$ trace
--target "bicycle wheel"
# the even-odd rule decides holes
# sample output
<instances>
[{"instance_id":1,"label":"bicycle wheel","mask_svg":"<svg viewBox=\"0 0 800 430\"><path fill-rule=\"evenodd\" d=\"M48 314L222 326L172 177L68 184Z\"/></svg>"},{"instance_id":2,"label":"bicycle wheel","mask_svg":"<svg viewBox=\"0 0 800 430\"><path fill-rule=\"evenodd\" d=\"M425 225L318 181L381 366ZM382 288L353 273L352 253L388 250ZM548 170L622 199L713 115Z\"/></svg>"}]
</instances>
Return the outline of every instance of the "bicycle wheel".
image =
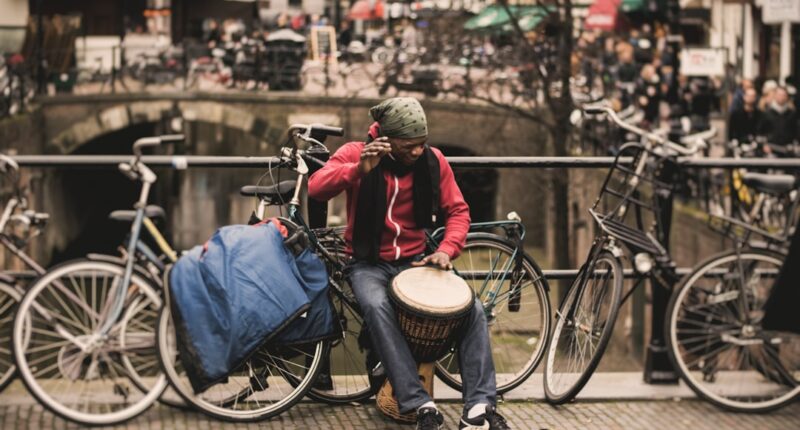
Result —
<instances>
[{"instance_id":1,"label":"bicycle wheel","mask_svg":"<svg viewBox=\"0 0 800 430\"><path fill-rule=\"evenodd\" d=\"M247 422L265 419L278 415L298 402L306 393L318 374L322 358L328 347L326 340L306 346L296 346L277 349L262 348L255 352L243 365L231 372L225 380L211 387L202 393L194 393L180 362L172 319L168 308L164 307L159 317L157 338L159 358L164 371L171 385L185 401L209 416L231 422Z\"/></svg>"},{"instance_id":2,"label":"bicycle wheel","mask_svg":"<svg viewBox=\"0 0 800 430\"><path fill-rule=\"evenodd\" d=\"M13 380L16 373L16 369L12 352L11 334L13 325L13 321L21 296L14 288L13 286L0 282L0 392Z\"/></svg>"},{"instance_id":3,"label":"bicycle wheel","mask_svg":"<svg viewBox=\"0 0 800 430\"><path fill-rule=\"evenodd\" d=\"M568 293L556 315L556 324L548 348L544 371L544 388L547 401L552 404L562 404L571 400L580 392L596 368L610 339L620 305L623 277L622 267L619 261L611 252L604 250L597 252L593 250L593 257L584 266L571 286Z\"/></svg>"},{"instance_id":4,"label":"bicycle wheel","mask_svg":"<svg viewBox=\"0 0 800 430\"><path fill-rule=\"evenodd\" d=\"M42 405L63 418L86 425L111 425L133 418L155 402L166 387L166 380L157 367L153 367L156 328L139 321L136 314L156 312L161 306L161 298L148 281L134 274L124 296L125 312L105 336L99 332L112 308L124 274L124 267L96 261L76 260L54 267L34 283L22 299L14 323L13 331L14 353L20 377L30 392Z\"/></svg>"},{"instance_id":5,"label":"bicycle wheel","mask_svg":"<svg viewBox=\"0 0 800 430\"><path fill-rule=\"evenodd\" d=\"M784 406L800 395L800 335L784 332L767 332L760 327L764 306L785 256L775 252L763 250L744 250L738 255L732 251L713 256L699 265L693 272L686 276L670 300L667 315L666 334L669 344L669 354L681 376L697 395L724 409L747 412L765 412Z\"/></svg>"},{"instance_id":6,"label":"bicycle wheel","mask_svg":"<svg viewBox=\"0 0 800 430\"><path fill-rule=\"evenodd\" d=\"M341 338L332 342L329 352L326 356L323 365L326 371L322 373L308 393L309 397L315 400L331 404L345 404L365 401L375 394L377 387L372 388L367 372L366 358L367 353L359 344L359 338L363 325L363 319L358 308L350 304L356 303L355 298L348 286L343 285L341 294L347 295L345 300L336 293L332 297L333 306L338 317L343 331Z\"/></svg>"},{"instance_id":7,"label":"bicycle wheel","mask_svg":"<svg viewBox=\"0 0 800 430\"><path fill-rule=\"evenodd\" d=\"M547 282L538 266L529 256L525 255L520 266L516 268L514 258L515 248L503 238L492 234L469 234L463 252L453 263L454 267L467 281L483 304L489 327L493 361L495 366L497 393L502 394L520 385L533 373L543 356L550 329L550 307ZM457 351L453 351L442 358L436 363L436 372L440 379L454 389L462 390Z\"/></svg>"}]
</instances>

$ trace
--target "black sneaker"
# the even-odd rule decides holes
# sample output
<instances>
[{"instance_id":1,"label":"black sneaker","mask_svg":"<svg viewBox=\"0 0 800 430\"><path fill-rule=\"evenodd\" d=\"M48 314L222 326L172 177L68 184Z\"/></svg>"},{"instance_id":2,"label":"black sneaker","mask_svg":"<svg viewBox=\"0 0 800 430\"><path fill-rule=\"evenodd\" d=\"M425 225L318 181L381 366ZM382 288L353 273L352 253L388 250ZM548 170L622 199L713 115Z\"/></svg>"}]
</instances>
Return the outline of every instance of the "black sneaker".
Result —
<instances>
[{"instance_id":1,"label":"black sneaker","mask_svg":"<svg viewBox=\"0 0 800 430\"><path fill-rule=\"evenodd\" d=\"M444 422L443 416L436 408L430 407L422 407L417 412L417 430L439 430Z\"/></svg>"},{"instance_id":2,"label":"black sneaker","mask_svg":"<svg viewBox=\"0 0 800 430\"><path fill-rule=\"evenodd\" d=\"M486 419L489 423L489 430L511 430L511 427L507 423L504 417L497 412L495 407L487 407Z\"/></svg>"},{"instance_id":3,"label":"black sneaker","mask_svg":"<svg viewBox=\"0 0 800 430\"><path fill-rule=\"evenodd\" d=\"M511 428L507 423L504 417L497 413L495 407L487 406L486 412L474 418L470 419L465 416L461 418L461 421L459 425L459 430L510 430Z\"/></svg>"}]
</instances>

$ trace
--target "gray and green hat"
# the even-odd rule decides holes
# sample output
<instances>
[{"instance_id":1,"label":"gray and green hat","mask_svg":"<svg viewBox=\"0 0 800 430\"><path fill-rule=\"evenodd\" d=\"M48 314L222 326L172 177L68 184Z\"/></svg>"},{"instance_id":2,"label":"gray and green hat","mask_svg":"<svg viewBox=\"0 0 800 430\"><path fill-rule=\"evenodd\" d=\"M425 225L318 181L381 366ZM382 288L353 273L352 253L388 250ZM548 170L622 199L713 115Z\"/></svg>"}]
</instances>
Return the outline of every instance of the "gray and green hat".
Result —
<instances>
[{"instance_id":1,"label":"gray and green hat","mask_svg":"<svg viewBox=\"0 0 800 430\"><path fill-rule=\"evenodd\" d=\"M409 97L398 97L388 99L371 108L369 112L372 118L379 123L381 130L381 134L388 137L405 138L414 138L426 136L428 135L426 115L420 103L415 98Z\"/></svg>"}]
</instances>

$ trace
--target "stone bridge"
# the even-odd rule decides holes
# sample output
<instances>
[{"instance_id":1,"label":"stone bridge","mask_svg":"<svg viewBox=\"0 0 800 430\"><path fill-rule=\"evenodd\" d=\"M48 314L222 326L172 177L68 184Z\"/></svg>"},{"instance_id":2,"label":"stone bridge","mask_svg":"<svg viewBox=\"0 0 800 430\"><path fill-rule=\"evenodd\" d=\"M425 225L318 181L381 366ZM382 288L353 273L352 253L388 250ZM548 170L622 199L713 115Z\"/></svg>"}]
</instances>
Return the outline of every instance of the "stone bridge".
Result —
<instances>
[{"instance_id":1,"label":"stone bridge","mask_svg":"<svg viewBox=\"0 0 800 430\"><path fill-rule=\"evenodd\" d=\"M348 140L362 139L370 122L367 111L379 100L318 97L303 95L270 95L238 93L136 93L75 96L58 96L40 99L40 116L43 123L41 139L48 153L70 154L82 145L96 138L143 123L152 123L179 116L188 121L211 124L241 132L270 145L278 144L289 124L300 122L321 122L345 127ZM469 153L479 155L527 155L542 151L542 130L530 122L494 108L454 102L434 101L423 101L428 116L431 141L434 145L458 148Z\"/></svg>"},{"instance_id":2,"label":"stone bridge","mask_svg":"<svg viewBox=\"0 0 800 430\"><path fill-rule=\"evenodd\" d=\"M0 122L0 134L11 137L0 146L2 150L12 149L21 154L129 154L134 138L152 134L171 133L174 120L180 119L188 142L167 150L186 155L245 155L262 156L276 154L289 124L317 122L344 127L346 138L328 139L332 151L348 140L362 140L371 121L367 110L379 100L321 97L305 94L284 94L174 92L170 93L129 93L57 96L41 98L32 114ZM237 187L258 180L262 173L255 170L190 169L184 172L159 171L159 183L151 200L166 207L170 216L167 227L178 247L190 246L205 240L217 226L244 221L253 204L236 196ZM547 155L545 131L536 124L495 108L451 101L422 100L428 115L430 143L449 155L511 156ZM76 172L72 170L46 169L33 176L39 206L61 221L46 237L50 249L64 249L84 237L89 241L80 250L101 244L89 239L91 227L102 221L103 211L131 206L133 193L123 177L113 170ZM537 246L543 246L548 192L543 172L526 169L469 169L455 172L476 220L503 218L508 211L517 210L533 231L530 236ZM331 214L340 218L344 215L343 201L336 200L331 203ZM66 256L80 255L77 249Z\"/></svg>"}]
</instances>

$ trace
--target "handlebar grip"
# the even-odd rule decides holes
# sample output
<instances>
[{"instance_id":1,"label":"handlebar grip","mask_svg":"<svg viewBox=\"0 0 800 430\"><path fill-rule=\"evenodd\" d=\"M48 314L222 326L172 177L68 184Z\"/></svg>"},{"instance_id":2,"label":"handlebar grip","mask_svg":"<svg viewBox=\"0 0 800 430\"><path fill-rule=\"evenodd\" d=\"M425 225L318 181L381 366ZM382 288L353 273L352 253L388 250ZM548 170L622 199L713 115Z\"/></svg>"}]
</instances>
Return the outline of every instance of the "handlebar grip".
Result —
<instances>
[{"instance_id":1,"label":"handlebar grip","mask_svg":"<svg viewBox=\"0 0 800 430\"><path fill-rule=\"evenodd\" d=\"M595 115L593 114L601 114L606 112L605 108L588 106L583 108L584 113Z\"/></svg>"},{"instance_id":2,"label":"handlebar grip","mask_svg":"<svg viewBox=\"0 0 800 430\"><path fill-rule=\"evenodd\" d=\"M319 124L313 124L310 126L312 134L322 134L328 136L335 136L340 137L344 136L344 129L340 127L336 127Z\"/></svg>"}]
</instances>

